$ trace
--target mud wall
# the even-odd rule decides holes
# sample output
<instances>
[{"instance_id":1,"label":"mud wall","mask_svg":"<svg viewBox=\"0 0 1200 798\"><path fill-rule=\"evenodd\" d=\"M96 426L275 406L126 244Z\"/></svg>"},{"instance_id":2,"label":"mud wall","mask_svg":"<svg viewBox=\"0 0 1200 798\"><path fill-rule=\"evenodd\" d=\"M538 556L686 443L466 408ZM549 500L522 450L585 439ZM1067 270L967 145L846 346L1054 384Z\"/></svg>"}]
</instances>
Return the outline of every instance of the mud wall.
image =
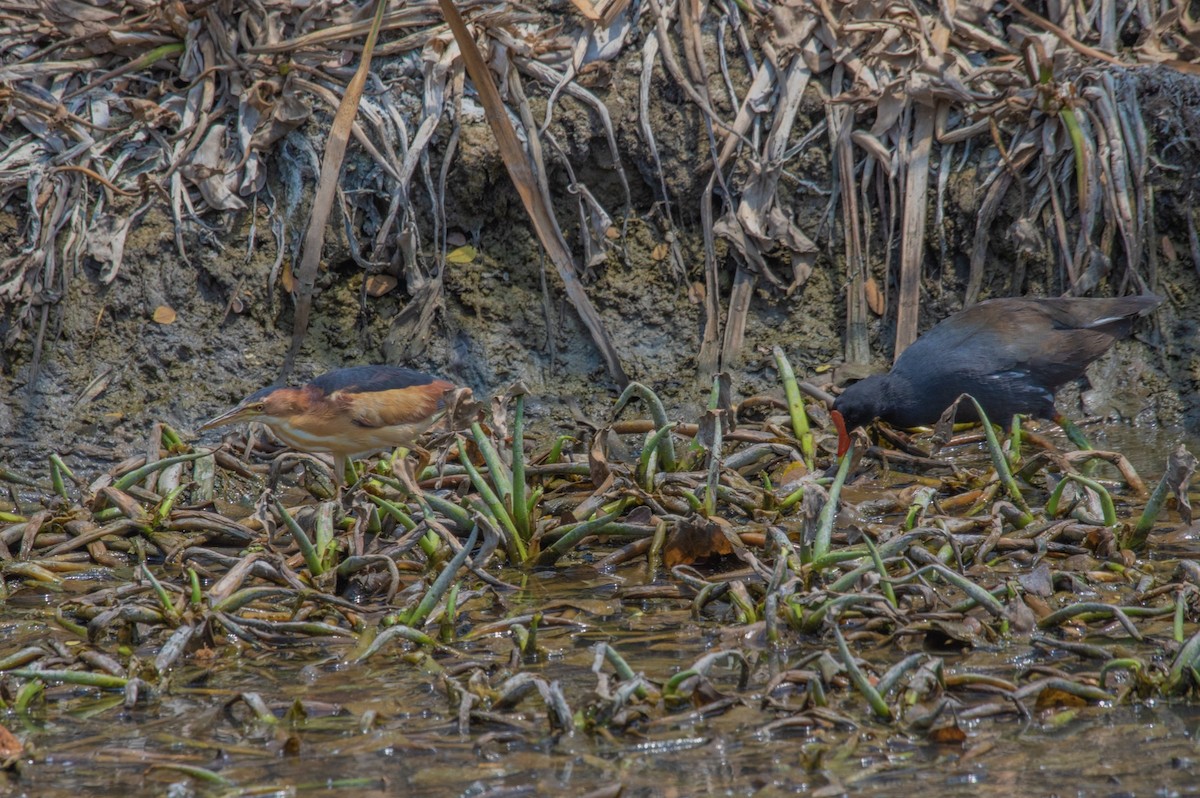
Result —
<instances>
[{"instance_id":1,"label":"mud wall","mask_svg":"<svg viewBox=\"0 0 1200 798\"><path fill-rule=\"evenodd\" d=\"M213 215L183 231L181 252L171 218L159 208L148 213L131 233L120 274L105 286L93 261L75 263L69 293L50 304L40 372L30 383L35 331L28 326L6 346L1 365L0 433L13 456L36 456L48 449L119 456L159 419L186 431L258 387L275 381L292 332L292 301L283 280L269 281L284 246L283 262L293 258L297 219L281 234L264 204ZM532 388L532 413L564 423L574 415L603 421L617 390L550 268L506 176L484 120L465 118L446 185L445 222L450 237L476 247L473 261L447 264L434 325L421 345L397 337L393 322L409 298L405 283L377 298L364 289L365 271L352 259L341 217L331 222L313 317L294 381L342 365L403 360L488 393L519 379ZM632 378L653 386L684 419L701 409L708 393L695 368L703 323L704 262L699 207L706 160L704 120L682 94L661 126L662 184L631 116L638 81L618 65L603 97L617 125L618 157L630 178L630 205L612 224L623 233L604 259L584 270L584 282ZM1195 241L1191 202L1197 186L1197 81L1166 69L1130 72L1144 105L1155 158L1149 176L1154 219L1150 281L1169 301L1135 339L1093 368L1094 387L1083 408L1069 391L1064 409L1148 422L1196 425L1200 420L1200 353L1197 348L1200 247ZM819 246L811 277L791 295L759 284L751 299L744 346L731 371L737 397L778 390L770 351L783 346L801 377L827 382L843 354L845 283L840 232L827 195L797 188L796 219ZM946 198L943 253L931 227L923 294L923 328L959 308L983 178L977 164L997 157L982 145L955 169ZM1061 267L1052 259L1022 254L1012 225L1022 215L1018 199L1010 199L994 224L983 296L1061 292ZM603 132L585 110L559 111L551 127L577 179L587 184L606 208L626 208ZM548 177L568 242L581 244L577 205L565 167L552 159ZM871 316L871 337L876 366L886 367L895 321L891 302L883 314ZM672 204L684 274L663 259L662 185ZM880 227L871 268L889 297L897 290ZM0 241L13 248L25 220L15 204L0 210ZM819 186L828 180L829 163L818 151L802 160L799 180ZM738 257L718 241L722 303L726 305ZM802 106L809 128L820 120L823 100L811 89ZM545 91L529 88L534 112L543 111ZM321 139L318 116L299 133ZM1022 284L1014 284L1014 262L1024 259ZM164 305L175 312L169 324L155 314ZM425 196L421 219L429 223L432 205ZM1101 293L1129 289L1125 284L1104 284ZM7 333L15 322L10 307L3 322Z\"/></svg>"}]
</instances>

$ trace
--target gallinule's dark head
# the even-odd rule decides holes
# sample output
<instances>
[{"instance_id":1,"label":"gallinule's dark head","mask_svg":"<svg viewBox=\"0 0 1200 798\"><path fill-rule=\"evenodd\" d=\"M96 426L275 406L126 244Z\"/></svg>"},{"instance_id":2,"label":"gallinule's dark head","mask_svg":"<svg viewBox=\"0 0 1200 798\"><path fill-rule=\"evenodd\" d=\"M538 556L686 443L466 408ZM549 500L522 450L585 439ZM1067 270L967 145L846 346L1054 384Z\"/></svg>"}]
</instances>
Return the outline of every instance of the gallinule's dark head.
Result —
<instances>
[{"instance_id":1,"label":"gallinule's dark head","mask_svg":"<svg viewBox=\"0 0 1200 798\"><path fill-rule=\"evenodd\" d=\"M834 411L840 415L840 422L847 431L868 425L877 418L883 417L888 411L888 382L889 374L876 374L851 384L845 390L835 401Z\"/></svg>"},{"instance_id":2,"label":"gallinule's dark head","mask_svg":"<svg viewBox=\"0 0 1200 798\"><path fill-rule=\"evenodd\" d=\"M872 376L848 387L834 402L835 423L839 425L839 455L849 446L848 431L879 418L895 426L908 427L933 423L964 392L976 398L992 421L1003 423L1017 413L1055 419L1054 392L1060 385L1083 375L1087 365L1106 351L1116 339L1128 336L1135 318L1148 312L1161 303L1162 297L1150 295L1109 299L1067 298L1038 299L1024 298L995 299L979 303L943 320L904 351L888 374Z\"/></svg>"}]
</instances>

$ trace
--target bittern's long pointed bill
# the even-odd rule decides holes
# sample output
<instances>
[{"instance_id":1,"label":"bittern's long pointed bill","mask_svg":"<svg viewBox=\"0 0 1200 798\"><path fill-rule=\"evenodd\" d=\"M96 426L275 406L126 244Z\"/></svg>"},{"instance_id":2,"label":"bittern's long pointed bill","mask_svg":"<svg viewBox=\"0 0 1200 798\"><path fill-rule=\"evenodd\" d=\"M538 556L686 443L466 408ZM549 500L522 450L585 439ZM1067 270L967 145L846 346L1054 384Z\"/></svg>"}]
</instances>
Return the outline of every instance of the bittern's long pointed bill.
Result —
<instances>
[{"instance_id":1,"label":"bittern's long pointed bill","mask_svg":"<svg viewBox=\"0 0 1200 798\"><path fill-rule=\"evenodd\" d=\"M217 427L245 421L255 421L261 419L264 409L264 400L280 388L277 386L269 386L257 391L244 399L231 409L206 422L199 427L199 432Z\"/></svg>"},{"instance_id":2,"label":"bittern's long pointed bill","mask_svg":"<svg viewBox=\"0 0 1200 798\"><path fill-rule=\"evenodd\" d=\"M206 422L198 428L202 431L244 421L257 420L261 415L261 408L255 403L243 402L230 410Z\"/></svg>"}]
</instances>

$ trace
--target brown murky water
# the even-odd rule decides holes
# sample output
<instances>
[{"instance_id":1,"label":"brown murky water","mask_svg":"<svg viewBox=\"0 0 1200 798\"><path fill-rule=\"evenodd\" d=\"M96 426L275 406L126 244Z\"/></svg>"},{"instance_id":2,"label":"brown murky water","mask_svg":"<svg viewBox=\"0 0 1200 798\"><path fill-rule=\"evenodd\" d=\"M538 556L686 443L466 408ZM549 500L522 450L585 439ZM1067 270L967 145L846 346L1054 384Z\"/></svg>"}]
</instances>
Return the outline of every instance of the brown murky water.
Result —
<instances>
[{"instance_id":1,"label":"brown murky water","mask_svg":"<svg viewBox=\"0 0 1200 798\"><path fill-rule=\"evenodd\" d=\"M762 653L751 688L738 694L733 676L722 686L744 706L712 716L684 711L636 734L609 739L578 733L552 737L535 715L522 727L477 724L464 736L444 697L431 689L429 675L392 652L361 665L344 665L345 650L226 652L208 669L182 667L162 699L124 711L119 699L80 689L51 688L42 709L8 723L32 742L37 761L6 777L8 794L33 796L254 794L465 795L577 795L619 781L628 795L894 795L918 789L944 796L1082 795L1195 795L1198 755L1194 736L1200 716L1195 707L1165 704L1056 711L1022 720L1000 719L969 724L965 745L936 745L882 724L802 729L764 735L760 705L763 677L800 652ZM539 670L545 678L561 681L568 697L582 695L595 684L588 644L601 638L636 656L637 665L652 674L668 674L718 644L711 630L690 624L675 610L647 605L637 622L591 619L586 629L544 636L551 654ZM3 632L10 645L43 633L34 621L10 617ZM259 721L240 697L247 692L259 695L279 720ZM183 772L189 766L214 771L232 783L224 788L196 781ZM1033 657L1028 647L1014 645L993 655L1008 664ZM532 591L565 600L585 592L561 583ZM610 586L596 591L602 597L614 594Z\"/></svg>"},{"instance_id":2,"label":"brown murky water","mask_svg":"<svg viewBox=\"0 0 1200 798\"><path fill-rule=\"evenodd\" d=\"M731 624L727 608L693 615L691 598L647 597L651 582L643 562L602 573L583 565L497 575L522 589L497 600L481 594L460 609L460 634L500 619L541 611L556 622L538 630L539 656L519 662L509 628L453 643L457 655L445 658L394 642L362 663L354 639L253 649L226 638L178 660L163 690L126 709L121 693L51 683L26 713L7 712L4 723L26 743L29 754L1 778L5 794L29 796L128 795L579 795L620 783L626 796L745 795L890 796L919 790L944 796L1089 795L1200 795L1200 755L1195 740L1200 714L1194 705L1133 698L1121 706L1057 703L990 718L961 720L966 739L940 743L907 722L888 724L873 721L852 689L832 695L826 711L798 712L792 688L771 681L813 652L803 635L777 650L765 644L762 624ZM733 664L716 666L688 704L650 715L631 702L618 722L592 723L618 684L595 647L606 643L657 685L709 653L737 649L749 659L744 686ZM947 675L970 672L1006 679L1038 669L1079 670L1079 660L1015 636L963 648L934 649ZM449 697L446 684L493 699L490 683L472 680L473 668L499 683L507 672L532 674L558 686L582 731L556 732L548 725L546 705L534 689L506 712L469 712ZM50 640L68 650L82 643L52 621L58 594L17 587L0 616L1 655ZM1179 432L1112 428L1089 431L1098 446L1122 450L1153 485ZM1142 624L1143 644L1109 628L1093 640L1123 646L1131 656L1151 657L1171 632L1170 617ZM914 649L910 646L873 646L856 653L882 670ZM156 649L145 640L122 639L113 656L153 659ZM1169 535L1169 556L1200 556L1200 547L1184 530ZM86 572L67 580L66 593L83 593L104 586L104 576ZM4 698L12 706L14 683L6 680Z\"/></svg>"}]
</instances>

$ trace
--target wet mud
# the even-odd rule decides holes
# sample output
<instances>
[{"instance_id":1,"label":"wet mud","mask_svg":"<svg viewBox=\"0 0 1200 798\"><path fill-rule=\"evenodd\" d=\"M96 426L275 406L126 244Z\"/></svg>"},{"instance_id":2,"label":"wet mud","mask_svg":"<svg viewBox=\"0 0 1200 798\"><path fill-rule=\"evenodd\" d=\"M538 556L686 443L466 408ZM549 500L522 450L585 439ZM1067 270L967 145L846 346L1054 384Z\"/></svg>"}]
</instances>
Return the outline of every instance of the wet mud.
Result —
<instances>
[{"instance_id":1,"label":"wet mud","mask_svg":"<svg viewBox=\"0 0 1200 798\"><path fill-rule=\"evenodd\" d=\"M280 276L295 258L298 217L279 222L263 203L241 211L209 215L177 236L168 213L153 209L134 228L116 281L103 285L96 262L73 263L69 294L51 303L37 373L33 373L38 327L6 315L7 344L0 365L0 435L14 458L42 457L48 450L119 457L158 420L186 431L258 387L277 381L292 329L293 300ZM537 243L482 117L464 118L446 185L445 222L449 238L476 247L471 262L447 264L431 327L416 334L394 323L410 297L404 280L384 296L369 296L337 213L329 228L312 323L292 381L348 364L398 362L443 374L487 396L520 379L531 389L531 415L563 423L579 417L601 421L618 390ZM657 132L664 171L657 173L635 128L637 72L618 61L607 86L596 88L613 117L631 203L627 204L603 131L586 111L561 100L550 127L575 173L608 209L620 209L611 249L582 271L586 287L632 378L650 385L684 418L701 411L710 385L696 369L703 325L704 255L698 208L707 170L702 120L683 95L665 107ZM1197 82L1165 69L1145 69L1119 75L1137 85L1156 156L1147 183L1153 194L1152 286L1169 297L1150 323L1093 367L1081 401L1069 388L1063 395L1065 412L1152 424L1196 426L1200 419L1200 302L1191 204L1199 126ZM782 346L803 379L830 383L843 356L846 282L838 222L828 196L810 189L828 183L829 165L819 150L789 166L795 173L794 215L818 246L811 277L790 295L759 282L750 300L744 344L731 372L736 399L777 389L771 347ZM930 229L922 290L922 329L960 308L983 171L975 167L996 153L980 147L964 158L949 180L942 230ZM1014 190L994 225L983 295L1061 294L1064 279L1041 230L1032 246L1011 233L1023 210ZM568 242L582 251L578 210L566 167L551 157L548 180ZM891 302L869 324L875 369L887 367L896 314ZM874 231L873 275L890 299L897 290L881 222ZM725 312L737 258L718 238L719 287ZM26 220L11 206L0 211L0 244L13 247ZM801 108L809 128L820 120L823 105L812 88ZM676 228L664 231L661 185L667 188ZM683 272L664 255L668 234L677 237ZM529 89L536 114L545 112L545 91ZM432 222L428 199L417 198L423 220ZM169 324L155 318L163 305L175 311ZM343 188L354 188L355 171L348 166ZM1129 290L1116 279L1099 292ZM431 162L447 142L435 138Z\"/></svg>"}]
</instances>

